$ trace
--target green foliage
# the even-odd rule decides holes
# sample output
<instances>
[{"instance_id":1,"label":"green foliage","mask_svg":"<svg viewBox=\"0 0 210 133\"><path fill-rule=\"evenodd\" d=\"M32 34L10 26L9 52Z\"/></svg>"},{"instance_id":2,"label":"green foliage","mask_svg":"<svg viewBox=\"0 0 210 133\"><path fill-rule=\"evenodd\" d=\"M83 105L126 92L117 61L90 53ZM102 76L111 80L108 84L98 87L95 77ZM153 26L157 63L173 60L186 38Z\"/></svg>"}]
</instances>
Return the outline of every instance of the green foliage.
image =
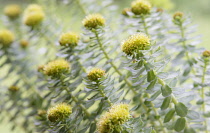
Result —
<instances>
[{"instance_id":1,"label":"green foliage","mask_svg":"<svg viewBox=\"0 0 210 133\"><path fill-rule=\"evenodd\" d=\"M14 20L2 15L2 21L5 22L5 28L14 34L15 38L5 48L4 37L0 38L0 65L1 71L6 70L1 77L1 119L7 118L12 125L12 131L17 127L22 127L26 133L30 132L73 133L156 133L181 132L188 133L209 131L208 124L210 113L208 110L210 93L208 89L210 76L209 75L210 62L209 51L205 51L195 46L201 42L195 32L195 27L191 22L190 18L184 14L179 12L172 16L162 10L158 10L154 6L145 13L137 13L128 9L124 10L123 15L117 14L116 5L110 0L103 1L93 0L89 1L83 0L52 1L44 0L36 0L37 5L29 5L30 9L30 13L24 13ZM70 24L82 23L81 17L77 16L78 14L84 17L81 35L74 33L62 20L62 13L56 12L55 9L65 7L73 7L68 10L69 13L67 17L72 18ZM40 9L43 18L36 23L32 22L32 26L25 22L25 15L33 14L32 8L37 13ZM143 5L141 0L138 0L131 5L139 10ZM148 2L145 8L148 8ZM28 12L29 8L25 8Z\"/></svg>"}]
</instances>

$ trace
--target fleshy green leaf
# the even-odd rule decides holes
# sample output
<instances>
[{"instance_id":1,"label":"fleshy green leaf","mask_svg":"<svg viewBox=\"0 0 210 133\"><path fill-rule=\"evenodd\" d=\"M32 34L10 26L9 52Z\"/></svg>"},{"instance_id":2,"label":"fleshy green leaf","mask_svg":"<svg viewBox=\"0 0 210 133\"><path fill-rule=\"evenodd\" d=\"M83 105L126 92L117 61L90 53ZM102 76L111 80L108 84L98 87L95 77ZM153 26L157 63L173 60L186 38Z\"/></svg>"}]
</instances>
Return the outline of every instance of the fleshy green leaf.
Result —
<instances>
[{"instance_id":1,"label":"fleshy green leaf","mask_svg":"<svg viewBox=\"0 0 210 133\"><path fill-rule=\"evenodd\" d=\"M174 128L175 131L179 132L183 130L185 128L186 124L186 119L184 118L179 118L176 122Z\"/></svg>"},{"instance_id":2,"label":"fleshy green leaf","mask_svg":"<svg viewBox=\"0 0 210 133\"><path fill-rule=\"evenodd\" d=\"M161 110L164 110L168 108L170 104L171 100L171 96L167 97L166 97L163 102L161 106Z\"/></svg>"},{"instance_id":3,"label":"fleshy green leaf","mask_svg":"<svg viewBox=\"0 0 210 133\"><path fill-rule=\"evenodd\" d=\"M173 118L175 111L173 108L172 110L171 110L166 114L164 119L164 123L168 122Z\"/></svg>"},{"instance_id":4,"label":"fleshy green leaf","mask_svg":"<svg viewBox=\"0 0 210 133\"><path fill-rule=\"evenodd\" d=\"M182 117L185 117L187 115L188 111L188 109L183 103L179 102L179 103L175 105L175 110L177 114L178 115Z\"/></svg>"},{"instance_id":5,"label":"fleshy green leaf","mask_svg":"<svg viewBox=\"0 0 210 133\"><path fill-rule=\"evenodd\" d=\"M172 89L167 85L161 87L162 94L164 97L168 97L172 92Z\"/></svg>"},{"instance_id":6,"label":"fleshy green leaf","mask_svg":"<svg viewBox=\"0 0 210 133\"><path fill-rule=\"evenodd\" d=\"M153 81L156 77L156 76L153 70L149 70L151 71L148 71L147 76L147 81L149 82Z\"/></svg>"}]
</instances>

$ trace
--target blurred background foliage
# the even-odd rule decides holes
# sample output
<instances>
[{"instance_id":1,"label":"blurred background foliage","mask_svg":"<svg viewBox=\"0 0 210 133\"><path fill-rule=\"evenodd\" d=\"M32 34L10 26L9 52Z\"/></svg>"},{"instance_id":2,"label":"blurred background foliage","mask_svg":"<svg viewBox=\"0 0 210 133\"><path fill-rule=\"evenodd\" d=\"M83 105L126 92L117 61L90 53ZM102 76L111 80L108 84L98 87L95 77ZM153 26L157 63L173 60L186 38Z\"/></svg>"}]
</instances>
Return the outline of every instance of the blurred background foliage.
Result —
<instances>
[{"instance_id":1,"label":"blurred background foliage","mask_svg":"<svg viewBox=\"0 0 210 133\"><path fill-rule=\"evenodd\" d=\"M168 11L172 14L176 11L181 11L188 15L192 17L194 24L198 25L198 33L202 35L203 37L202 39L203 41L200 47L202 46L208 49L210 49L210 21L210 0L193 0L195 1L189 0L150 0L154 6L161 8ZM78 30L81 24L76 24L78 25L72 27L68 25L72 18L68 18L68 10L70 5L61 8L58 6L63 6L61 5L57 5L55 15L62 14L62 16L58 16L64 21L62 22L65 22L63 27L65 27L67 31L69 27L74 30ZM0 16L2 15L4 7L9 4L20 4L23 8L29 3L33 3L33 0L0 0ZM115 0L116 4L119 5L118 10L119 13L121 13L122 9L129 6L132 0ZM0 125L0 131L5 133L9 133L12 132L7 129L9 129L9 125L5 123L4 125ZM1 20L0 23L0 28L4 28ZM76 16L75 14L75 17L79 17L83 18L85 16ZM19 133L22 131L17 131L15 132Z\"/></svg>"}]
</instances>

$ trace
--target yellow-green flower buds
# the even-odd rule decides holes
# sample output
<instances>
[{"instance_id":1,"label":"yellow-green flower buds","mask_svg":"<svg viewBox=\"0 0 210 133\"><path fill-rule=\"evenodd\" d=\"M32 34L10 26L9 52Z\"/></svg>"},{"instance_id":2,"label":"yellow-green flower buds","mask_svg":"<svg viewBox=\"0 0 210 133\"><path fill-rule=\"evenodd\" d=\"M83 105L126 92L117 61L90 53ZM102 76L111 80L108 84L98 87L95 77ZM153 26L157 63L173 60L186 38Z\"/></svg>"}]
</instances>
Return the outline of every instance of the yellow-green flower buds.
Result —
<instances>
[{"instance_id":1,"label":"yellow-green flower buds","mask_svg":"<svg viewBox=\"0 0 210 133\"><path fill-rule=\"evenodd\" d=\"M19 5L14 5L16 4L12 5L9 5L4 8L4 13L7 17L11 19L15 19L19 17L21 13L21 9Z\"/></svg>"},{"instance_id":2,"label":"yellow-green flower buds","mask_svg":"<svg viewBox=\"0 0 210 133\"><path fill-rule=\"evenodd\" d=\"M83 20L82 24L83 22L84 27L86 27L88 29L96 29L97 28L105 25L105 20L103 16L99 14L93 14L86 16L87 17Z\"/></svg>"},{"instance_id":3,"label":"yellow-green flower buds","mask_svg":"<svg viewBox=\"0 0 210 133\"><path fill-rule=\"evenodd\" d=\"M33 27L40 24L43 20L45 16L45 15L42 9L39 5L31 4L33 5L29 5L27 8L24 13L24 17L23 20L25 25Z\"/></svg>"},{"instance_id":4,"label":"yellow-green flower buds","mask_svg":"<svg viewBox=\"0 0 210 133\"><path fill-rule=\"evenodd\" d=\"M16 92L19 91L19 87L15 86L11 86L7 89L12 92Z\"/></svg>"},{"instance_id":5,"label":"yellow-green flower buds","mask_svg":"<svg viewBox=\"0 0 210 133\"><path fill-rule=\"evenodd\" d=\"M99 133L111 133L111 131L113 131L122 124L123 124L129 120L131 116L130 115L129 108L127 104L119 104L117 105L113 105L109 111L107 112L100 118L98 123L97 124L97 129Z\"/></svg>"},{"instance_id":6,"label":"yellow-green flower buds","mask_svg":"<svg viewBox=\"0 0 210 133\"><path fill-rule=\"evenodd\" d=\"M206 50L202 53L203 57L210 57L210 51L208 50Z\"/></svg>"},{"instance_id":7,"label":"yellow-green flower buds","mask_svg":"<svg viewBox=\"0 0 210 133\"><path fill-rule=\"evenodd\" d=\"M176 20L181 20L182 19L184 14L181 12L177 12L173 15L173 19Z\"/></svg>"},{"instance_id":8,"label":"yellow-green flower buds","mask_svg":"<svg viewBox=\"0 0 210 133\"><path fill-rule=\"evenodd\" d=\"M46 110L38 110L37 115L41 117L42 117L46 116L47 112Z\"/></svg>"},{"instance_id":9,"label":"yellow-green flower buds","mask_svg":"<svg viewBox=\"0 0 210 133\"><path fill-rule=\"evenodd\" d=\"M67 73L69 71L70 67L70 65L66 60L62 59L57 59L59 60L52 61L48 63L48 64L44 66L44 72L45 74L54 78L57 77L59 77L63 74Z\"/></svg>"},{"instance_id":10,"label":"yellow-green flower buds","mask_svg":"<svg viewBox=\"0 0 210 133\"><path fill-rule=\"evenodd\" d=\"M72 48L73 48L78 45L79 39L79 35L75 33L71 32L67 32L69 33L63 33L60 37L59 42L61 46L68 46Z\"/></svg>"},{"instance_id":11,"label":"yellow-green flower buds","mask_svg":"<svg viewBox=\"0 0 210 133\"><path fill-rule=\"evenodd\" d=\"M132 2L131 7L131 11L136 15L145 15L150 13L151 9L151 5L148 1L144 0L136 0Z\"/></svg>"},{"instance_id":12,"label":"yellow-green flower buds","mask_svg":"<svg viewBox=\"0 0 210 133\"><path fill-rule=\"evenodd\" d=\"M136 34L135 34L131 36L126 40L122 43L122 50L125 54L129 55L133 55L136 51L141 50L145 50L149 49L150 45L150 41L149 37L142 33L138 33Z\"/></svg>"},{"instance_id":13,"label":"yellow-green flower buds","mask_svg":"<svg viewBox=\"0 0 210 133\"><path fill-rule=\"evenodd\" d=\"M100 81L101 78L105 75L105 71L101 69L97 68L92 69L90 72L89 72L87 76L89 80L97 82Z\"/></svg>"},{"instance_id":14,"label":"yellow-green flower buds","mask_svg":"<svg viewBox=\"0 0 210 133\"><path fill-rule=\"evenodd\" d=\"M70 114L72 114L72 110L71 106L65 103L60 103L62 104L59 104L51 108L47 111L47 116L49 121L53 122L62 121L69 117Z\"/></svg>"},{"instance_id":15,"label":"yellow-green flower buds","mask_svg":"<svg viewBox=\"0 0 210 133\"><path fill-rule=\"evenodd\" d=\"M39 67L38 65L37 71L40 72L44 72L44 68L45 66L44 65L40 65Z\"/></svg>"},{"instance_id":16,"label":"yellow-green flower buds","mask_svg":"<svg viewBox=\"0 0 210 133\"><path fill-rule=\"evenodd\" d=\"M128 13L129 12L132 10L129 8L124 8L122 12L122 15L127 16L129 16Z\"/></svg>"},{"instance_id":17,"label":"yellow-green flower buds","mask_svg":"<svg viewBox=\"0 0 210 133\"><path fill-rule=\"evenodd\" d=\"M11 31L7 30L0 30L0 44L4 46L5 47L9 47L11 45L15 38L13 33Z\"/></svg>"},{"instance_id":18,"label":"yellow-green flower buds","mask_svg":"<svg viewBox=\"0 0 210 133\"><path fill-rule=\"evenodd\" d=\"M29 44L28 41L24 40L21 40L20 42L20 46L23 48L27 48Z\"/></svg>"}]
</instances>

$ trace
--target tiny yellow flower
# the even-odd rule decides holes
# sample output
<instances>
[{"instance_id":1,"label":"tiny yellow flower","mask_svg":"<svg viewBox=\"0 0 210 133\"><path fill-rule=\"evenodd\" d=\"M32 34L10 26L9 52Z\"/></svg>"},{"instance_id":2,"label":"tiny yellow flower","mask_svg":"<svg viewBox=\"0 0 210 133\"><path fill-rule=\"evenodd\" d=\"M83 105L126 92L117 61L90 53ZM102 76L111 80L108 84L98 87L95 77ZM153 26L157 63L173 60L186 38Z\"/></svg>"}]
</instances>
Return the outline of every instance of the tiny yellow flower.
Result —
<instances>
[{"instance_id":1,"label":"tiny yellow flower","mask_svg":"<svg viewBox=\"0 0 210 133\"><path fill-rule=\"evenodd\" d=\"M203 57L210 57L210 51L209 50L205 50L203 53Z\"/></svg>"},{"instance_id":2,"label":"tiny yellow flower","mask_svg":"<svg viewBox=\"0 0 210 133\"><path fill-rule=\"evenodd\" d=\"M136 15L144 15L149 14L151 10L151 6L150 2L149 2L145 0L136 0L132 2L131 7L131 11Z\"/></svg>"},{"instance_id":3,"label":"tiny yellow flower","mask_svg":"<svg viewBox=\"0 0 210 133\"><path fill-rule=\"evenodd\" d=\"M128 13L129 12L132 10L129 8L124 8L122 12L122 15L127 16L129 16Z\"/></svg>"},{"instance_id":4,"label":"tiny yellow flower","mask_svg":"<svg viewBox=\"0 0 210 133\"><path fill-rule=\"evenodd\" d=\"M105 71L101 69L97 68L92 69L90 72L89 72L87 76L89 80L97 82L100 81L101 78L105 75Z\"/></svg>"},{"instance_id":5,"label":"tiny yellow flower","mask_svg":"<svg viewBox=\"0 0 210 133\"><path fill-rule=\"evenodd\" d=\"M69 117L70 114L72 114L72 110L71 106L65 103L61 103L51 108L47 111L47 116L49 121L53 122L62 121Z\"/></svg>"},{"instance_id":6,"label":"tiny yellow flower","mask_svg":"<svg viewBox=\"0 0 210 133\"><path fill-rule=\"evenodd\" d=\"M79 35L75 33L71 32L67 32L69 33L63 33L60 37L59 42L61 46L68 46L72 48L73 48L78 45L79 39Z\"/></svg>"},{"instance_id":7,"label":"tiny yellow flower","mask_svg":"<svg viewBox=\"0 0 210 133\"><path fill-rule=\"evenodd\" d=\"M129 120L131 116L130 115L129 108L127 104L124 104L120 103L122 104L117 104L112 106L109 110L109 111L104 114L99 120L97 124L97 129L99 133L111 133L111 131L112 131L117 127L123 124Z\"/></svg>"},{"instance_id":8,"label":"tiny yellow flower","mask_svg":"<svg viewBox=\"0 0 210 133\"><path fill-rule=\"evenodd\" d=\"M1 44L5 47L7 47L11 45L15 38L13 33L11 31L7 30L0 30L0 44Z\"/></svg>"},{"instance_id":9,"label":"tiny yellow flower","mask_svg":"<svg viewBox=\"0 0 210 133\"><path fill-rule=\"evenodd\" d=\"M48 64L44 66L44 72L45 74L54 78L57 77L59 77L63 74L67 73L69 71L70 67L70 65L66 60L62 59L57 59L59 60L52 61L48 63Z\"/></svg>"},{"instance_id":10,"label":"tiny yellow flower","mask_svg":"<svg viewBox=\"0 0 210 133\"><path fill-rule=\"evenodd\" d=\"M27 48L29 44L28 41L24 40L21 40L20 42L20 46L23 48Z\"/></svg>"},{"instance_id":11,"label":"tiny yellow flower","mask_svg":"<svg viewBox=\"0 0 210 133\"><path fill-rule=\"evenodd\" d=\"M149 37L142 33L138 33L136 34L135 34L131 36L126 40L122 43L122 50L125 54L129 55L133 55L136 51L141 50L146 50L148 49L150 45L150 41Z\"/></svg>"},{"instance_id":12,"label":"tiny yellow flower","mask_svg":"<svg viewBox=\"0 0 210 133\"><path fill-rule=\"evenodd\" d=\"M15 86L11 86L7 89L12 92L17 92L19 89L19 87Z\"/></svg>"},{"instance_id":13,"label":"tiny yellow flower","mask_svg":"<svg viewBox=\"0 0 210 133\"><path fill-rule=\"evenodd\" d=\"M105 24L105 20L103 16L99 14L93 14L86 16L82 23L83 23L84 27L86 27L88 29L95 29L101 26L104 26Z\"/></svg>"},{"instance_id":14,"label":"tiny yellow flower","mask_svg":"<svg viewBox=\"0 0 210 133\"><path fill-rule=\"evenodd\" d=\"M7 17L11 19L15 19L19 17L21 13L21 9L19 5L13 4L15 5L9 5L4 8L4 13Z\"/></svg>"}]
</instances>

